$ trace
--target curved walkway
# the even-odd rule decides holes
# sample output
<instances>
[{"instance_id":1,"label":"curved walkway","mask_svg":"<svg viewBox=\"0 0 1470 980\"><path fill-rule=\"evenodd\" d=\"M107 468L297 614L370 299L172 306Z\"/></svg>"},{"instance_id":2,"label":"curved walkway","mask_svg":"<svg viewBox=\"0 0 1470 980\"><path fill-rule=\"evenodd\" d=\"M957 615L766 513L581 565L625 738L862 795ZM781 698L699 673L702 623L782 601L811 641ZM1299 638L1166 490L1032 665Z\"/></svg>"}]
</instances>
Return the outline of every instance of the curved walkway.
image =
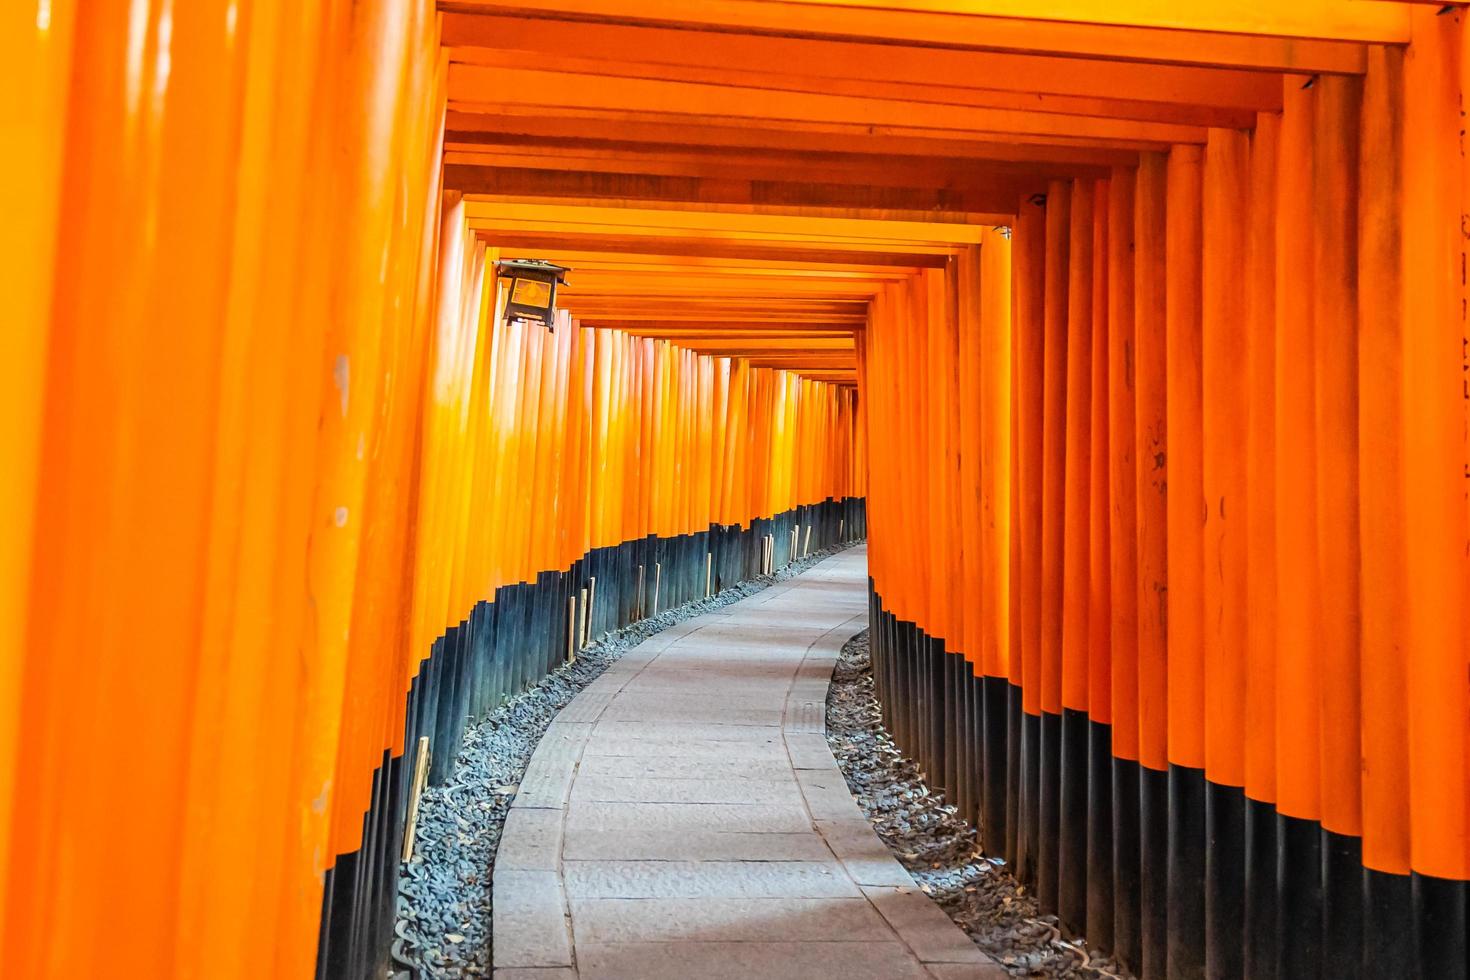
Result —
<instances>
[{"instance_id":1,"label":"curved walkway","mask_svg":"<svg viewBox=\"0 0 1470 980\"><path fill-rule=\"evenodd\" d=\"M825 698L831 671L843 643L867 624L866 551L853 548L747 600L667 629L628 653L564 709L539 743L507 819L494 873L494 961L496 980L797 980L998 980L1006 975L922 893L880 841L851 797L824 739Z\"/></svg>"}]
</instances>

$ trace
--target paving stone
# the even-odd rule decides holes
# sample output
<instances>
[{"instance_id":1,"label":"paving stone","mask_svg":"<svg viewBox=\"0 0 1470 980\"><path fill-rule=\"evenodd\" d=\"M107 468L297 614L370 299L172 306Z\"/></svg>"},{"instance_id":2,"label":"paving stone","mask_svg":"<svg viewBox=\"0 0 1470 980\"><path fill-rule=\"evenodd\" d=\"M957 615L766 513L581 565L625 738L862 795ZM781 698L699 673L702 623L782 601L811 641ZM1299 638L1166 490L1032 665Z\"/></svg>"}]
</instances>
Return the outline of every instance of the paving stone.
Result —
<instances>
[{"instance_id":1,"label":"paving stone","mask_svg":"<svg viewBox=\"0 0 1470 980\"><path fill-rule=\"evenodd\" d=\"M577 972L574 968L560 967L550 967L548 968L522 968L494 969L493 974L493 980L579 980Z\"/></svg>"},{"instance_id":2,"label":"paving stone","mask_svg":"<svg viewBox=\"0 0 1470 980\"><path fill-rule=\"evenodd\" d=\"M793 767L797 770L809 769L837 771L836 762L823 735L811 733L793 733L786 733L785 741Z\"/></svg>"},{"instance_id":3,"label":"paving stone","mask_svg":"<svg viewBox=\"0 0 1470 980\"><path fill-rule=\"evenodd\" d=\"M914 879L865 821L817 821L817 825L828 847L843 864L849 875L860 885L892 887L914 887Z\"/></svg>"},{"instance_id":4,"label":"paving stone","mask_svg":"<svg viewBox=\"0 0 1470 980\"><path fill-rule=\"evenodd\" d=\"M645 669L645 673L655 676L663 676L694 672L706 675L717 665L721 676L752 679L758 681L782 680L789 683L795 676L795 666L790 659L768 656L751 652L742 653L712 649L708 650L674 650L661 655L657 662Z\"/></svg>"},{"instance_id":5,"label":"paving stone","mask_svg":"<svg viewBox=\"0 0 1470 980\"><path fill-rule=\"evenodd\" d=\"M597 721L619 693L619 688L602 684L595 684L576 696L558 715L558 723L589 723Z\"/></svg>"},{"instance_id":6,"label":"paving stone","mask_svg":"<svg viewBox=\"0 0 1470 980\"><path fill-rule=\"evenodd\" d=\"M682 899L571 899L576 943L683 942L699 941L784 942L866 941L886 933L887 926L867 900L851 898L764 898L760 899L702 898L694 901Z\"/></svg>"},{"instance_id":7,"label":"paving stone","mask_svg":"<svg viewBox=\"0 0 1470 980\"><path fill-rule=\"evenodd\" d=\"M708 696L696 699L652 695L645 698L621 697L602 714L602 722L632 722L640 724L681 724L731 726L774 727L783 723L780 698L767 698L762 706L743 705L735 698L712 701Z\"/></svg>"},{"instance_id":8,"label":"paving stone","mask_svg":"<svg viewBox=\"0 0 1470 980\"><path fill-rule=\"evenodd\" d=\"M672 781L691 779L720 779L735 782L758 781L762 780L794 784L793 772L786 758L764 760L750 759L695 759L665 756L644 757L587 755L580 762L577 780L593 777L632 778L653 778Z\"/></svg>"},{"instance_id":9,"label":"paving stone","mask_svg":"<svg viewBox=\"0 0 1470 980\"><path fill-rule=\"evenodd\" d=\"M559 718L550 725L537 746L537 752L546 747L554 748L559 745L569 743L584 743L592 737L593 724L589 722L582 722L564 721Z\"/></svg>"},{"instance_id":10,"label":"paving stone","mask_svg":"<svg viewBox=\"0 0 1470 980\"><path fill-rule=\"evenodd\" d=\"M830 685L826 677L813 678L803 676L800 672L793 682L788 694L788 700L806 700L819 702L825 705L826 696Z\"/></svg>"},{"instance_id":11,"label":"paving stone","mask_svg":"<svg viewBox=\"0 0 1470 980\"><path fill-rule=\"evenodd\" d=\"M779 728L741 724L724 724L705 722L647 721L625 720L603 720L597 724L594 741L599 738L639 737L679 739L683 738L728 741L774 742L780 737Z\"/></svg>"},{"instance_id":12,"label":"paving stone","mask_svg":"<svg viewBox=\"0 0 1470 980\"><path fill-rule=\"evenodd\" d=\"M740 665L741 669L721 669L719 680L712 685L708 676L710 664L670 664L665 666L651 667L638 677L626 690L642 694L676 693L687 694L698 692L697 696L707 697L712 688L728 690L732 696L764 697L779 696L789 689L792 679L789 669L778 670L762 665ZM701 682L698 687L692 685L697 678Z\"/></svg>"},{"instance_id":13,"label":"paving stone","mask_svg":"<svg viewBox=\"0 0 1470 980\"><path fill-rule=\"evenodd\" d=\"M787 748L778 735L771 734L760 741L642 735L632 732L628 734L598 736L587 745L584 757L611 756L642 758L660 757L693 760L718 760L727 761L749 759L784 761L788 758Z\"/></svg>"},{"instance_id":14,"label":"paving stone","mask_svg":"<svg viewBox=\"0 0 1470 980\"><path fill-rule=\"evenodd\" d=\"M831 861L834 853L821 838L809 833L770 833L689 831L673 834L661 831L624 831L613 833L573 828L566 833L562 853L566 860L719 861ZM912 882L905 876L904 885ZM889 883L884 880L871 883Z\"/></svg>"},{"instance_id":15,"label":"paving stone","mask_svg":"<svg viewBox=\"0 0 1470 980\"><path fill-rule=\"evenodd\" d=\"M925 967L929 975L936 980L1008 980L1010 974L998 963L992 961L982 964L926 964Z\"/></svg>"},{"instance_id":16,"label":"paving stone","mask_svg":"<svg viewBox=\"0 0 1470 980\"><path fill-rule=\"evenodd\" d=\"M862 812L852 797L840 772L834 767L830 769L802 769L796 773L807 807L815 820L851 820L862 819Z\"/></svg>"},{"instance_id":17,"label":"paving stone","mask_svg":"<svg viewBox=\"0 0 1470 980\"><path fill-rule=\"evenodd\" d=\"M515 797L511 804L512 809L531 808L559 809L565 806L572 784L576 761L571 758L548 755L540 758L533 756L521 781Z\"/></svg>"},{"instance_id":18,"label":"paving stone","mask_svg":"<svg viewBox=\"0 0 1470 980\"><path fill-rule=\"evenodd\" d=\"M594 803L577 801L570 806L568 816L568 833L579 830L611 832L618 831L647 830L668 833L682 833L696 831L798 833L811 831L811 820L802 805L750 804Z\"/></svg>"},{"instance_id":19,"label":"paving stone","mask_svg":"<svg viewBox=\"0 0 1470 980\"><path fill-rule=\"evenodd\" d=\"M580 980L776 980L810 980L837 976L843 980L929 980L931 974L901 946L891 942L678 942L668 943L588 944L578 947Z\"/></svg>"},{"instance_id":20,"label":"paving stone","mask_svg":"<svg viewBox=\"0 0 1470 980\"><path fill-rule=\"evenodd\" d=\"M975 963L988 964L994 962L970 940L929 897L915 887L892 888L864 886L862 892L923 963Z\"/></svg>"},{"instance_id":21,"label":"paving stone","mask_svg":"<svg viewBox=\"0 0 1470 980\"><path fill-rule=\"evenodd\" d=\"M570 930L560 876L556 872L503 870L496 868L493 885L493 952L495 968L514 967L569 966L573 963Z\"/></svg>"},{"instance_id":22,"label":"paving stone","mask_svg":"<svg viewBox=\"0 0 1470 980\"><path fill-rule=\"evenodd\" d=\"M730 686L735 681L712 683L707 678L702 686L683 691L647 690L637 687L620 691L615 708L617 712L638 719L661 717L665 711L694 714L713 708L724 710L771 710L772 694L783 688L774 682L769 682L761 689L754 691L741 691ZM718 690L718 699L713 702L710 696L713 690Z\"/></svg>"},{"instance_id":23,"label":"paving stone","mask_svg":"<svg viewBox=\"0 0 1470 980\"><path fill-rule=\"evenodd\" d=\"M593 802L719 803L732 804L799 804L803 796L796 780L773 781L746 779L697 778L669 779L650 777L620 778L584 774L577 776L570 799Z\"/></svg>"},{"instance_id":24,"label":"paving stone","mask_svg":"<svg viewBox=\"0 0 1470 980\"><path fill-rule=\"evenodd\" d=\"M859 897L863 895L837 862L748 862L590 861L566 861L562 867L567 895L572 898L808 898Z\"/></svg>"},{"instance_id":25,"label":"paving stone","mask_svg":"<svg viewBox=\"0 0 1470 980\"><path fill-rule=\"evenodd\" d=\"M807 700L791 699L787 703L782 721L782 728L788 733L800 733L823 734L825 730L825 702L817 700Z\"/></svg>"},{"instance_id":26,"label":"paving stone","mask_svg":"<svg viewBox=\"0 0 1470 980\"><path fill-rule=\"evenodd\" d=\"M556 872L559 868L563 837L563 812L555 809L511 808L507 815L500 843L495 856L496 871L527 870Z\"/></svg>"}]
</instances>

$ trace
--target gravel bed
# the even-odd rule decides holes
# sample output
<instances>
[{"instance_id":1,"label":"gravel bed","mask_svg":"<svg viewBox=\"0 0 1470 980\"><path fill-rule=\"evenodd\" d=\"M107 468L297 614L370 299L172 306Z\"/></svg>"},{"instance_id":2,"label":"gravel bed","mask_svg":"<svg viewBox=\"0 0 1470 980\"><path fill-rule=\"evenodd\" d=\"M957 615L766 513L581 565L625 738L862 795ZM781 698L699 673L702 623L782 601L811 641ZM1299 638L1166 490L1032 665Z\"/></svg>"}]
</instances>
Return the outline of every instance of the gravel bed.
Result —
<instances>
[{"instance_id":1,"label":"gravel bed","mask_svg":"<svg viewBox=\"0 0 1470 980\"><path fill-rule=\"evenodd\" d=\"M449 783L425 790L421 799L413 860L400 866L398 909L393 955L403 978L415 974L425 980L456 980L491 976L491 909L493 864L508 809L538 741L561 708L623 654L651 636L682 621L751 596L810 567L847 546L819 551L776 571L645 619L590 644L578 657L467 729Z\"/></svg>"},{"instance_id":2,"label":"gravel bed","mask_svg":"<svg viewBox=\"0 0 1470 980\"><path fill-rule=\"evenodd\" d=\"M920 886L982 949L996 958L1012 975L1023 977L1133 980L1113 959L1088 948L1081 938L1067 935L1054 915L1040 915L1036 900L1005 867L1003 859L985 856L975 828L924 783L918 764L903 755L883 727L871 671L868 631L864 631L845 644L835 668L827 705L828 741L851 791L877 832Z\"/></svg>"}]
</instances>

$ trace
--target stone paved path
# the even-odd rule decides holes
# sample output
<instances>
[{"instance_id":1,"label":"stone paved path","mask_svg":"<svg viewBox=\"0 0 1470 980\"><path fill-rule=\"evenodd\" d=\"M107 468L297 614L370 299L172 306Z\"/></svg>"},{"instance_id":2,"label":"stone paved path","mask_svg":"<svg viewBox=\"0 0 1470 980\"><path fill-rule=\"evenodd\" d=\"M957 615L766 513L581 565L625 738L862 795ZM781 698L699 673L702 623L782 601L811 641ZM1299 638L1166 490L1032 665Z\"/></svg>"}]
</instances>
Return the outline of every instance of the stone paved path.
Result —
<instances>
[{"instance_id":1,"label":"stone paved path","mask_svg":"<svg viewBox=\"0 0 1470 980\"><path fill-rule=\"evenodd\" d=\"M824 739L825 696L832 668L843 643L866 625L866 550L853 548L747 600L665 630L626 655L561 711L537 748L506 822L494 874L494 975L497 980L924 980L999 980L1006 975L922 893L881 842L854 803Z\"/></svg>"}]
</instances>

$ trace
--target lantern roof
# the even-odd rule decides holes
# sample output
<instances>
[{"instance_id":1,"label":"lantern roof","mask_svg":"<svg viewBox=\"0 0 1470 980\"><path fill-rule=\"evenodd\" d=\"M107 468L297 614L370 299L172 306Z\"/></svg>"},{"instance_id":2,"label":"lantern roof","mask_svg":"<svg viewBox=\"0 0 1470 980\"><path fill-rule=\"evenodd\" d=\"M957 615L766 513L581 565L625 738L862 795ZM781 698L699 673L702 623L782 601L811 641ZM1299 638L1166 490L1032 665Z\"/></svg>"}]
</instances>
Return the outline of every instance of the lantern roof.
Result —
<instances>
[{"instance_id":1,"label":"lantern roof","mask_svg":"<svg viewBox=\"0 0 1470 980\"><path fill-rule=\"evenodd\" d=\"M503 259L495 261L496 268L503 273L515 274L520 273L531 273L554 278L560 284L566 284L565 273L571 269L543 259Z\"/></svg>"}]
</instances>

